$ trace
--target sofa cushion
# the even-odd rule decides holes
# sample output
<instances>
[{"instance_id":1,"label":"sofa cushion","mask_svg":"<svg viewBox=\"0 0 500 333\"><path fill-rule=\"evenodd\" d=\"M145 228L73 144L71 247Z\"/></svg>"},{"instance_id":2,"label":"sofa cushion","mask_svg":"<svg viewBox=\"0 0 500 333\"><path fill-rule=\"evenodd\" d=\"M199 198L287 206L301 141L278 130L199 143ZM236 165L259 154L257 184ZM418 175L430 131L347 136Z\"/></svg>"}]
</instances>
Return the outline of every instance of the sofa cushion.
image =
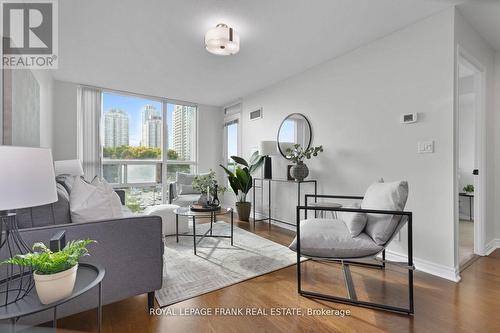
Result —
<instances>
[{"instance_id":1,"label":"sofa cushion","mask_svg":"<svg viewBox=\"0 0 500 333\"><path fill-rule=\"evenodd\" d=\"M120 199L116 193L113 190L110 185L105 182L95 178L91 184L86 182L80 178L76 178L70 197L70 204L71 218L73 223L77 223L108 219L120 218L123 217L122 207Z\"/></svg>"},{"instance_id":2,"label":"sofa cushion","mask_svg":"<svg viewBox=\"0 0 500 333\"><path fill-rule=\"evenodd\" d=\"M367 214L360 212L342 212L339 214L339 218L344 221L352 237L356 237L365 229L367 222ZM360 203L354 203L351 208L355 208L360 209Z\"/></svg>"},{"instance_id":3,"label":"sofa cushion","mask_svg":"<svg viewBox=\"0 0 500 333\"><path fill-rule=\"evenodd\" d=\"M391 210L396 211L403 211L405 207L408 196L408 183L405 181L395 181L397 182L378 183L372 184L367 190L361 205L361 209ZM401 219L401 215L367 214L367 222L365 232L379 245L383 245L388 241L395 231Z\"/></svg>"},{"instance_id":4,"label":"sofa cushion","mask_svg":"<svg viewBox=\"0 0 500 333\"><path fill-rule=\"evenodd\" d=\"M352 237L348 229L342 220L334 219L309 219L301 221L300 227L301 239L301 254L305 256L325 258L343 258L348 259L368 257L376 254L383 250L383 247L378 245L365 233L361 233L356 237ZM289 247L296 252L296 237Z\"/></svg>"},{"instance_id":5,"label":"sofa cushion","mask_svg":"<svg viewBox=\"0 0 500 333\"><path fill-rule=\"evenodd\" d=\"M56 184L58 200L54 203L46 205L22 209L18 209L16 212L16 219L18 226L20 229L36 227L41 227L51 225L64 224L71 223L71 220L69 204L69 195L65 188L60 183Z\"/></svg>"}]
</instances>

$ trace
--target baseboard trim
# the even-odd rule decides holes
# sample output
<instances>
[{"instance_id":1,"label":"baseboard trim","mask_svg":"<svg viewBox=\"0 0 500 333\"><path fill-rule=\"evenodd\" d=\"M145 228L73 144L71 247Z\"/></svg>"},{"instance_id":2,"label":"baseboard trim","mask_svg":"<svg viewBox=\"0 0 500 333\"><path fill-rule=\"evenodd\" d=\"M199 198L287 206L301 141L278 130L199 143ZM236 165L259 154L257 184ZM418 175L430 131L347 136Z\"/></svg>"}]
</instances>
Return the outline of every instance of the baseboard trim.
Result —
<instances>
[{"instance_id":1,"label":"baseboard trim","mask_svg":"<svg viewBox=\"0 0 500 333\"><path fill-rule=\"evenodd\" d=\"M460 282L460 277L459 270L453 267L437 264L423 259L415 258L414 256L414 263L416 270L420 271L440 277L454 282ZM407 256L408 255L388 250L386 250L386 259L394 261L407 261Z\"/></svg>"},{"instance_id":2,"label":"baseboard trim","mask_svg":"<svg viewBox=\"0 0 500 333\"><path fill-rule=\"evenodd\" d=\"M500 248L500 239L493 239L485 245L484 252L486 256L489 255L495 250L499 248Z\"/></svg>"}]
</instances>

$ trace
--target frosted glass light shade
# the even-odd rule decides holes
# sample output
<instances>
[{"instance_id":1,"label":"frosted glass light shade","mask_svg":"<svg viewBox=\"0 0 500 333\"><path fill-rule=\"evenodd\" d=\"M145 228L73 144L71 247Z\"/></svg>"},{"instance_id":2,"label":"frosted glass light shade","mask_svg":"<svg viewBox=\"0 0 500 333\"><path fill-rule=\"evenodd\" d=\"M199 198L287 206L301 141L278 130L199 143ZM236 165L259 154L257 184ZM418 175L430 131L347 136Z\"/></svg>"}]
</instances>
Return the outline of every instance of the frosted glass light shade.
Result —
<instances>
[{"instance_id":1,"label":"frosted glass light shade","mask_svg":"<svg viewBox=\"0 0 500 333\"><path fill-rule=\"evenodd\" d=\"M52 155L50 149L8 146L2 145L0 149L0 211L39 206L57 201L57 193Z\"/></svg>"},{"instance_id":2,"label":"frosted glass light shade","mask_svg":"<svg viewBox=\"0 0 500 333\"><path fill-rule=\"evenodd\" d=\"M214 28L209 30L205 35L205 47L207 51L213 54L220 55L232 55L238 53L240 49L240 41L239 34L231 28L224 24L219 24Z\"/></svg>"},{"instance_id":3,"label":"frosted glass light shade","mask_svg":"<svg viewBox=\"0 0 500 333\"><path fill-rule=\"evenodd\" d=\"M277 143L276 141L261 141L259 144L259 154L263 156L271 156L276 155L278 154Z\"/></svg>"},{"instance_id":4,"label":"frosted glass light shade","mask_svg":"<svg viewBox=\"0 0 500 333\"><path fill-rule=\"evenodd\" d=\"M55 175L58 176L63 174L67 174L73 176L84 176L84 172L82 166L81 161L77 159L73 160L64 160L56 161L54 162L55 168Z\"/></svg>"}]
</instances>

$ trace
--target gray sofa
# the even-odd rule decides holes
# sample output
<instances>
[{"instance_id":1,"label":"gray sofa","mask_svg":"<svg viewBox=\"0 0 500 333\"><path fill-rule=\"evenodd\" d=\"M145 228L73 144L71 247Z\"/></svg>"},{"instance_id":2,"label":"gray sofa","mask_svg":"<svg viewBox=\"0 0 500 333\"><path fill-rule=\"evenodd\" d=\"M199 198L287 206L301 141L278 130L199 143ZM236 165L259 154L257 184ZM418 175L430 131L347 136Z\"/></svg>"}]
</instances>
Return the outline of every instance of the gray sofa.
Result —
<instances>
[{"instance_id":1,"label":"gray sofa","mask_svg":"<svg viewBox=\"0 0 500 333\"><path fill-rule=\"evenodd\" d=\"M28 209L18 210L16 217L22 238L29 245L39 241L47 243L50 238L60 230L65 230L67 240L90 238L96 240L98 244L90 244L89 249L91 255L83 258L82 262L101 264L105 268L106 272L103 282L103 304L109 304L133 296L148 293L148 307L154 307L154 291L162 288L163 254L162 221L159 216L141 216L81 223L71 223L68 188L57 183L58 201L53 204ZM97 307L97 287L95 289L60 307L57 312L59 318ZM20 319L20 323L35 324L52 320L51 311ZM3 261L7 256L7 251L1 251L0 257ZM144 311L148 311L145 303Z\"/></svg>"}]
</instances>

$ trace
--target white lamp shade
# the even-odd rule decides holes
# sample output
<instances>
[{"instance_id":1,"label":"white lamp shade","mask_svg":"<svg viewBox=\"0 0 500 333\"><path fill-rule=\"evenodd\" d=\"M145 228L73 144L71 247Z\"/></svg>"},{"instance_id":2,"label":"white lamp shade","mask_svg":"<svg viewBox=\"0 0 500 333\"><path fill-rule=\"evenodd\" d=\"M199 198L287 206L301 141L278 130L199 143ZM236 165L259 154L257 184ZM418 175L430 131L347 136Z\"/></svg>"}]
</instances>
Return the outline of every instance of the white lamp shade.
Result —
<instances>
[{"instance_id":1,"label":"white lamp shade","mask_svg":"<svg viewBox=\"0 0 500 333\"><path fill-rule=\"evenodd\" d=\"M1 145L0 148L0 211L39 206L57 201L57 195L55 177L51 149L8 146Z\"/></svg>"},{"instance_id":2,"label":"white lamp shade","mask_svg":"<svg viewBox=\"0 0 500 333\"><path fill-rule=\"evenodd\" d=\"M240 48L240 41L239 34L231 28L224 24L219 24L214 28L209 30L205 35L205 47L207 51L213 54L220 55L232 55L238 53Z\"/></svg>"},{"instance_id":3,"label":"white lamp shade","mask_svg":"<svg viewBox=\"0 0 500 333\"><path fill-rule=\"evenodd\" d=\"M277 155L278 151L277 146L277 142L275 141L261 141L259 144L259 154L263 156L268 156Z\"/></svg>"},{"instance_id":4,"label":"white lamp shade","mask_svg":"<svg viewBox=\"0 0 500 333\"><path fill-rule=\"evenodd\" d=\"M81 161L77 159L73 160L66 160L56 161L54 162L55 168L55 175L58 176L64 174L70 175L73 176L84 176L84 172L83 170Z\"/></svg>"}]
</instances>

